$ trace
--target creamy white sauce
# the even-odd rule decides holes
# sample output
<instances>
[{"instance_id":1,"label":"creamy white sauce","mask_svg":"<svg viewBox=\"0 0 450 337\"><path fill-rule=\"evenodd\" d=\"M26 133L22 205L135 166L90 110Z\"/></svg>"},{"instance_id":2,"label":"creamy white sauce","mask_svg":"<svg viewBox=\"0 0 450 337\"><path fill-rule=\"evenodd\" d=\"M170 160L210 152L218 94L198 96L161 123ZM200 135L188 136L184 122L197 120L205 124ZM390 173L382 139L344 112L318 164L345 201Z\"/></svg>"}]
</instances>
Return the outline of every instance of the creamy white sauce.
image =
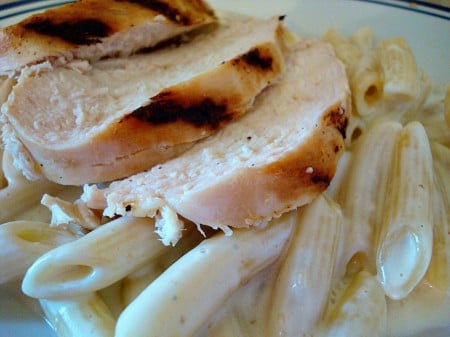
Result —
<instances>
[{"instance_id":1,"label":"creamy white sauce","mask_svg":"<svg viewBox=\"0 0 450 337\"><path fill-rule=\"evenodd\" d=\"M263 334L270 314L270 296L277 268L271 267L237 291L227 302L224 306L203 328L196 337L217 337L222 336L233 337L237 336L256 337L275 337ZM421 336L434 337L448 337L450 333L450 296L422 282L406 299L399 301L387 299L388 309L388 323L386 337L417 337ZM312 337L321 336L319 332L314 331L308 336Z\"/></svg>"}]
</instances>

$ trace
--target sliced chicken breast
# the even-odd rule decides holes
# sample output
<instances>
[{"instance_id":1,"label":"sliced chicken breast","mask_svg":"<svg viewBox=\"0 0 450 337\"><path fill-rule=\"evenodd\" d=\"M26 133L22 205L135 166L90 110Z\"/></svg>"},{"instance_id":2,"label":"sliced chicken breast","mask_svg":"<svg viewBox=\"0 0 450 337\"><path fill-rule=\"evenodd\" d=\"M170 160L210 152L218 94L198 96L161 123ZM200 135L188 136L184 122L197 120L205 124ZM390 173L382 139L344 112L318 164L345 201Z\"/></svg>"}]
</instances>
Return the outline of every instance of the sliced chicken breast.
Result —
<instances>
[{"instance_id":1,"label":"sliced chicken breast","mask_svg":"<svg viewBox=\"0 0 450 337\"><path fill-rule=\"evenodd\" d=\"M268 20L246 19L225 23L213 30L198 35L186 43L124 58L117 58L100 61L91 65L84 62L74 62L64 67L47 68L43 65L24 70L3 108L3 138L5 149L13 154L27 177L34 179L43 174L49 179L62 184L79 184L108 181L125 177L150 168L186 150L199 140L210 135L248 110L259 92L284 71L284 58L283 29L280 19L274 18Z\"/></svg>"},{"instance_id":2,"label":"sliced chicken breast","mask_svg":"<svg viewBox=\"0 0 450 337\"><path fill-rule=\"evenodd\" d=\"M159 220L160 232L164 242L176 242L177 237L166 238L164 233L174 233L167 226L173 226L175 213L196 223L224 229L228 227L245 227L260 224L309 202L327 187L334 175L338 160L344 149L344 134L350 107L350 91L344 67L336 57L332 48L323 42L312 40L303 40L293 46L287 57L286 70L282 78L257 96L253 109L240 119L226 126L223 130L199 143L182 155L152 169L123 180L111 183L108 188L100 189L94 186L86 186L83 199L93 207L105 208L103 213L108 216L127 215L155 217Z\"/></svg>"},{"instance_id":3,"label":"sliced chicken breast","mask_svg":"<svg viewBox=\"0 0 450 337\"><path fill-rule=\"evenodd\" d=\"M64 63L73 59L80 59L97 60L106 56L126 56L144 47L150 47L164 40L216 21L215 13L203 0L166 0L150 1L116 0L80 0L32 16L16 24L0 30L0 74L10 74L26 65L33 64L49 59L55 64Z\"/></svg>"}]
</instances>

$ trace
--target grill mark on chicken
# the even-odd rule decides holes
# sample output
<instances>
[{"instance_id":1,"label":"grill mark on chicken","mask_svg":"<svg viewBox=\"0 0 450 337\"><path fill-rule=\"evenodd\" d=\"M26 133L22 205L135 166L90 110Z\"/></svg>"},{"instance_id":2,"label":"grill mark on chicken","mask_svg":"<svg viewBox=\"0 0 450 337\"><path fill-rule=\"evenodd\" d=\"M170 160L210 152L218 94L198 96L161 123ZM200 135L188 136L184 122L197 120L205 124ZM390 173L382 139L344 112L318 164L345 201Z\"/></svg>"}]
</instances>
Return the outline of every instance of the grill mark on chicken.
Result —
<instances>
[{"instance_id":1,"label":"grill mark on chicken","mask_svg":"<svg viewBox=\"0 0 450 337\"><path fill-rule=\"evenodd\" d=\"M37 17L37 20L25 23L23 27L29 31L33 31L40 34L59 38L67 42L78 45L88 45L101 42L101 38L109 36L113 33L113 30L105 23L97 19L88 19L90 18L68 21L56 22L46 18L42 19Z\"/></svg>"},{"instance_id":2,"label":"grill mark on chicken","mask_svg":"<svg viewBox=\"0 0 450 337\"><path fill-rule=\"evenodd\" d=\"M311 181L313 184L323 186L325 189L330 183L332 178L328 175L327 174L313 173L311 176Z\"/></svg>"},{"instance_id":3,"label":"grill mark on chicken","mask_svg":"<svg viewBox=\"0 0 450 337\"><path fill-rule=\"evenodd\" d=\"M173 6L169 3L165 1L159 0L116 0L119 2L127 2L139 5L150 9L156 12L161 14L173 22L178 23L184 25L191 25L195 23L196 19L194 15L188 11L181 11L180 9ZM212 15L213 15L213 12L201 2L196 1L192 1L191 5L194 6L201 7L201 9L206 11Z\"/></svg>"},{"instance_id":4,"label":"grill mark on chicken","mask_svg":"<svg viewBox=\"0 0 450 337\"><path fill-rule=\"evenodd\" d=\"M335 126L344 139L346 138L346 130L348 123L348 117L343 107L337 107L330 109L328 113L323 117L323 119L326 125L331 125Z\"/></svg>"},{"instance_id":5,"label":"grill mark on chicken","mask_svg":"<svg viewBox=\"0 0 450 337\"><path fill-rule=\"evenodd\" d=\"M245 62L247 64L251 66L260 68L263 70L271 70L273 63L273 58L269 55L265 55L263 51L259 48L254 48L237 58L233 60L233 65L237 65L241 62Z\"/></svg>"},{"instance_id":6,"label":"grill mark on chicken","mask_svg":"<svg viewBox=\"0 0 450 337\"><path fill-rule=\"evenodd\" d=\"M233 116L228 110L227 103L218 103L208 97L198 101L191 102L176 97L170 92L164 92L152 98L152 102L135 110L125 118L133 117L152 124L157 125L172 123L178 121L182 121L186 123L191 124L197 127L208 127L212 129L217 129L223 123L231 120Z\"/></svg>"}]
</instances>

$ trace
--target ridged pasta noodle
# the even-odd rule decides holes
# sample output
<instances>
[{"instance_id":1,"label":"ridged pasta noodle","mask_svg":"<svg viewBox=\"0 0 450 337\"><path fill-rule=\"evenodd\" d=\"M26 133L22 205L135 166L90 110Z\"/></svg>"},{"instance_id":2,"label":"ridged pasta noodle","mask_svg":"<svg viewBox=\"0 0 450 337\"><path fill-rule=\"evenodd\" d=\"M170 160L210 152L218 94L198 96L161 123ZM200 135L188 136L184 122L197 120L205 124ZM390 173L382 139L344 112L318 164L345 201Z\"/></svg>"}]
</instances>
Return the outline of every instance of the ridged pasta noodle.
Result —
<instances>
[{"instance_id":1,"label":"ridged pasta noodle","mask_svg":"<svg viewBox=\"0 0 450 337\"><path fill-rule=\"evenodd\" d=\"M355 253L363 253L369 261L373 261L373 238L377 232L384 209L380 204L385 197L388 183L388 178L392 163L395 144L398 134L402 127L398 122L387 121L378 123L371 128L359 138L350 151L351 157L348 167L342 178L344 182L337 192L335 197L344 214L344 226L346 235L343 239L341 264L346 264ZM369 266L371 270L375 269L373 265Z\"/></svg>"},{"instance_id":2,"label":"ridged pasta noodle","mask_svg":"<svg viewBox=\"0 0 450 337\"><path fill-rule=\"evenodd\" d=\"M28 270L23 280L22 289L29 296L39 298L55 298L69 294L74 295L92 292L107 286L121 279L129 273L138 269L147 262L160 256L167 248L158 240L153 220L149 218L140 218L122 217L108 223L89 233L77 240L54 249L41 256Z\"/></svg>"},{"instance_id":3,"label":"ridged pasta noodle","mask_svg":"<svg viewBox=\"0 0 450 337\"><path fill-rule=\"evenodd\" d=\"M54 248L77 239L77 236L64 228L51 227L48 223L33 221L14 221L0 225L0 245L2 253L2 257L0 260L0 284L18 278L22 278L27 270L38 257Z\"/></svg>"},{"instance_id":4,"label":"ridged pasta noodle","mask_svg":"<svg viewBox=\"0 0 450 337\"><path fill-rule=\"evenodd\" d=\"M42 299L39 301L42 308L54 327L59 337L110 337L114 335L115 321L108 307L102 300L98 294L94 293L89 293L72 299L56 300L50 300Z\"/></svg>"},{"instance_id":5,"label":"ridged pasta noodle","mask_svg":"<svg viewBox=\"0 0 450 337\"><path fill-rule=\"evenodd\" d=\"M390 178L380 236L378 243L376 260L378 274L387 295L394 299L401 299L407 296L422 279L428 267L432 253L433 212L432 207L433 173L431 152L426 133L419 122L410 122L401 132L397 140L393 167L390 173Z\"/></svg>"},{"instance_id":6,"label":"ridged pasta noodle","mask_svg":"<svg viewBox=\"0 0 450 337\"><path fill-rule=\"evenodd\" d=\"M435 170L433 194L433 213L434 217L433 236L433 252L429 267L425 276L425 280L433 286L450 295L450 201L450 184L448 175L450 171L450 149L442 145L433 142L431 146Z\"/></svg>"},{"instance_id":7,"label":"ridged pasta noodle","mask_svg":"<svg viewBox=\"0 0 450 337\"><path fill-rule=\"evenodd\" d=\"M241 285L277 259L290 234L297 217L295 211L273 220L265 228L236 230L231 237L220 234L206 240L178 260L145 289L124 311L118 319L116 330L116 337L146 337L149 330L156 336L191 336L201 326L202 322L223 304L226 298Z\"/></svg>"},{"instance_id":8,"label":"ridged pasta noodle","mask_svg":"<svg viewBox=\"0 0 450 337\"><path fill-rule=\"evenodd\" d=\"M419 93L419 84L418 80L420 76L420 72L418 68L413 54L407 42L402 37L392 37L379 42L376 48L376 52L384 82L383 89L383 95L385 100L397 104L413 101Z\"/></svg>"},{"instance_id":9,"label":"ridged pasta noodle","mask_svg":"<svg viewBox=\"0 0 450 337\"><path fill-rule=\"evenodd\" d=\"M321 336L340 337L383 336L386 328L387 310L386 302L383 289L377 280L377 278L366 271L361 271L351 280L348 286L337 300L337 302L333 309L327 314L321 330Z\"/></svg>"},{"instance_id":10,"label":"ridged pasta noodle","mask_svg":"<svg viewBox=\"0 0 450 337\"><path fill-rule=\"evenodd\" d=\"M32 206L38 204L41 198L44 193L55 193L61 190L61 186L47 180L34 181L32 182L25 179L20 172L16 170L13 164L13 159L6 152L3 153L2 168L3 175L6 186L0 190L0 222L5 222L14 220L22 213Z\"/></svg>"},{"instance_id":11,"label":"ridged pasta noodle","mask_svg":"<svg viewBox=\"0 0 450 337\"><path fill-rule=\"evenodd\" d=\"M342 215L339 207L332 200L325 196L319 196L310 204L299 211L298 222L288 245L286 254L282 256L283 262L274 286L271 305L271 316L268 321L267 336L301 336L309 332L316 324L324 309L333 276L337 253L337 249L342 222Z\"/></svg>"}]
</instances>

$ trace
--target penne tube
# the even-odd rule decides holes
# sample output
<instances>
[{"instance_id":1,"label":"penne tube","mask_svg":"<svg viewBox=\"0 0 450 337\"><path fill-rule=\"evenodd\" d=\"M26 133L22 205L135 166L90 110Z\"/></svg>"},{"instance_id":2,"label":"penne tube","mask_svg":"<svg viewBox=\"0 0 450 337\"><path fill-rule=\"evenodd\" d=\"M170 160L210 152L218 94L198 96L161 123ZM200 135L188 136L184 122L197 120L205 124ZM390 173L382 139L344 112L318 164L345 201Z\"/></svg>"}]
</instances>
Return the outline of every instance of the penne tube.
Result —
<instances>
[{"instance_id":1,"label":"penne tube","mask_svg":"<svg viewBox=\"0 0 450 337\"><path fill-rule=\"evenodd\" d=\"M363 57L369 55L373 52L374 43L373 30L372 28L367 26L368 27L363 27L357 30L350 36L349 40L357 46L361 52L363 56Z\"/></svg>"},{"instance_id":2,"label":"penne tube","mask_svg":"<svg viewBox=\"0 0 450 337\"><path fill-rule=\"evenodd\" d=\"M373 261L373 236L376 231L383 212L382 201L385 197L389 173L391 169L395 144L398 135L402 127L399 123L391 121L377 123L362 136L351 150L351 160L342 178L344 182L337 191L336 200L341 207L344 217L345 236L342 240L342 246L338 270L345 270L345 266L354 254L359 252ZM376 266L370 266L374 271Z\"/></svg>"},{"instance_id":3,"label":"penne tube","mask_svg":"<svg viewBox=\"0 0 450 337\"><path fill-rule=\"evenodd\" d=\"M59 185L44 179L36 181L29 181L21 175L21 173L14 168L11 156L4 152L2 163L3 173L7 183L7 186L0 190L0 223L15 220L17 216L31 207L38 205L41 198L44 193L56 193L63 188Z\"/></svg>"},{"instance_id":4,"label":"penne tube","mask_svg":"<svg viewBox=\"0 0 450 337\"><path fill-rule=\"evenodd\" d=\"M322 37L322 40L329 43L333 46L337 56L341 59L345 66L348 74L350 78L354 71L356 65L358 65L360 60L362 56L362 52L356 43L353 43L343 36L335 29L328 29Z\"/></svg>"},{"instance_id":5,"label":"penne tube","mask_svg":"<svg viewBox=\"0 0 450 337\"><path fill-rule=\"evenodd\" d=\"M384 80L383 95L386 102L393 103L397 105L413 101L418 96L420 88L419 82L420 76L420 72L418 68L413 54L408 44L403 38L397 37L381 40L376 47L376 54Z\"/></svg>"},{"instance_id":6,"label":"penne tube","mask_svg":"<svg viewBox=\"0 0 450 337\"><path fill-rule=\"evenodd\" d=\"M351 84L353 102L356 109L357 114L361 116L366 116L375 114L379 112L382 103L383 91L383 80L381 74L375 66L375 62L372 56L366 56L353 73L350 79L350 86Z\"/></svg>"},{"instance_id":7,"label":"penne tube","mask_svg":"<svg viewBox=\"0 0 450 337\"><path fill-rule=\"evenodd\" d=\"M204 241L177 261L143 291L124 311L119 318L116 327L116 337L129 336L137 337L148 336L148 332L152 330L152 335L160 337L171 336L190 336L200 328L203 322L209 318L239 286L245 283L257 273L275 261L283 249L296 220L296 212L294 211L273 220L267 225L261 228L241 229L235 230L231 236L220 234Z\"/></svg>"},{"instance_id":8,"label":"penne tube","mask_svg":"<svg viewBox=\"0 0 450 337\"><path fill-rule=\"evenodd\" d=\"M192 228L190 228L188 233L184 233L182 237L178 243L164 254L162 254L159 258L152 261L137 271L125 277L122 281L121 291L124 304L127 305L133 301L145 288L172 264L182 256L201 242L204 238L200 232Z\"/></svg>"},{"instance_id":9,"label":"penne tube","mask_svg":"<svg viewBox=\"0 0 450 337\"><path fill-rule=\"evenodd\" d=\"M414 119L422 123L427 133L430 142L438 142L450 148L450 126L445 119L445 99L447 86L443 85L434 85L430 91L425 102L419 112L414 115Z\"/></svg>"},{"instance_id":10,"label":"penne tube","mask_svg":"<svg viewBox=\"0 0 450 337\"><path fill-rule=\"evenodd\" d=\"M450 295L450 202L450 179L449 175L450 169L450 149L442 145L433 142L431 145L434 163L434 168L433 211L434 218L433 235L433 252L429 267L425 276L426 282L436 288Z\"/></svg>"},{"instance_id":11,"label":"penne tube","mask_svg":"<svg viewBox=\"0 0 450 337\"><path fill-rule=\"evenodd\" d=\"M241 326L241 317L237 313L231 312L226 316L224 320L220 321L217 325L212 325L208 332L203 334L209 337L219 337L242 336L248 336L244 332Z\"/></svg>"},{"instance_id":12,"label":"penne tube","mask_svg":"<svg viewBox=\"0 0 450 337\"><path fill-rule=\"evenodd\" d=\"M386 336L444 337L448 336L450 326L449 322L450 304L450 296L430 285L425 282L421 282L408 297L400 301L394 300L387 298L388 310L388 320Z\"/></svg>"},{"instance_id":13,"label":"penne tube","mask_svg":"<svg viewBox=\"0 0 450 337\"><path fill-rule=\"evenodd\" d=\"M386 294L393 299L401 299L407 296L422 279L429 265L432 253L432 238L433 216L432 200L433 180L432 158L429 144L425 131L419 122L411 122L402 130L396 145L395 156L390 178L384 210L384 216L378 242L376 260L378 274Z\"/></svg>"},{"instance_id":14,"label":"penne tube","mask_svg":"<svg viewBox=\"0 0 450 337\"><path fill-rule=\"evenodd\" d=\"M53 300L41 299L39 302L46 316L50 323L54 328L59 337L111 337L114 335L115 321L109 309L97 293L89 293L72 299L62 300Z\"/></svg>"},{"instance_id":15,"label":"penne tube","mask_svg":"<svg viewBox=\"0 0 450 337\"><path fill-rule=\"evenodd\" d=\"M435 182L433 192L433 217L434 221L433 232L433 247L431 260L425 276L425 280L434 287L446 292L450 295L450 213L450 204L448 195L444 195L440 187L442 182L435 175Z\"/></svg>"},{"instance_id":16,"label":"penne tube","mask_svg":"<svg viewBox=\"0 0 450 337\"><path fill-rule=\"evenodd\" d=\"M429 139L431 141L437 142L446 146L450 148L450 127L448 127L444 119L442 114L439 118L426 120L422 123L425 129Z\"/></svg>"},{"instance_id":17,"label":"penne tube","mask_svg":"<svg viewBox=\"0 0 450 337\"><path fill-rule=\"evenodd\" d=\"M195 336L210 337L249 336L261 337L265 336L271 337L267 332L267 323L268 319L271 315L271 291L275 284L277 274L280 264L274 263L244 285L241 286L210 320L206 321ZM283 261L281 255L278 261Z\"/></svg>"},{"instance_id":18,"label":"penne tube","mask_svg":"<svg viewBox=\"0 0 450 337\"><path fill-rule=\"evenodd\" d=\"M342 186L346 184L346 175L349 169L350 164L352 161L353 154L352 151L344 151L342 155L339 159L335 174L331 182L326 191L326 195L335 200L339 191L342 187Z\"/></svg>"},{"instance_id":19,"label":"penne tube","mask_svg":"<svg viewBox=\"0 0 450 337\"><path fill-rule=\"evenodd\" d=\"M387 307L383 289L375 276L366 271L361 271L354 277L349 285L338 299L336 304L328 314L322 328L323 332L321 336L339 337L384 336L385 334L387 318Z\"/></svg>"},{"instance_id":20,"label":"penne tube","mask_svg":"<svg viewBox=\"0 0 450 337\"><path fill-rule=\"evenodd\" d=\"M350 149L355 141L364 133L366 132L368 128L367 125L366 121L360 116L355 115L351 115L349 119L348 120L348 124L346 130L346 136L344 141L347 149Z\"/></svg>"},{"instance_id":21,"label":"penne tube","mask_svg":"<svg viewBox=\"0 0 450 337\"><path fill-rule=\"evenodd\" d=\"M0 226L0 244L2 257L0 260L0 284L4 283L11 280L21 278L36 259L53 248L74 240L78 237L63 228L56 228L52 227L47 223L32 221L15 221L4 224Z\"/></svg>"},{"instance_id":22,"label":"penne tube","mask_svg":"<svg viewBox=\"0 0 450 337\"><path fill-rule=\"evenodd\" d=\"M342 219L342 215L338 205L324 195L320 195L310 204L300 209L297 223L290 241L286 254L282 256L283 261L272 293L271 314L268 324L267 336L302 336L308 333L320 319L326 303L332 280Z\"/></svg>"},{"instance_id":23,"label":"penne tube","mask_svg":"<svg viewBox=\"0 0 450 337\"><path fill-rule=\"evenodd\" d=\"M439 187L441 189L444 196L450 196L450 180L448 174L450 170L450 147L445 146L435 142L431 142L431 148L433 157L434 171L440 182Z\"/></svg>"},{"instance_id":24,"label":"penne tube","mask_svg":"<svg viewBox=\"0 0 450 337\"><path fill-rule=\"evenodd\" d=\"M122 288L122 279L110 285L101 289L96 292L100 297L109 309L115 321L126 306L123 300L121 288Z\"/></svg>"},{"instance_id":25,"label":"penne tube","mask_svg":"<svg viewBox=\"0 0 450 337\"><path fill-rule=\"evenodd\" d=\"M161 244L155 231L154 221L149 218L142 218L122 217L105 224L75 241L59 247L46 253L33 263L25 275L22 285L23 292L31 297L42 298L66 297L95 291L110 285L143 266L147 262L161 255L167 248Z\"/></svg>"},{"instance_id":26,"label":"penne tube","mask_svg":"<svg viewBox=\"0 0 450 337\"><path fill-rule=\"evenodd\" d=\"M139 270L128 275L123 279L121 289L121 297L125 307L129 305L139 294L164 272L164 268L155 261L153 261L141 268Z\"/></svg>"},{"instance_id":27,"label":"penne tube","mask_svg":"<svg viewBox=\"0 0 450 337\"><path fill-rule=\"evenodd\" d=\"M16 220L22 213L33 207L38 206L42 195L48 192L54 193L61 189L61 186L55 184L48 181L41 181L22 183L17 184L13 182L3 189L0 190L0 223Z\"/></svg>"},{"instance_id":28,"label":"penne tube","mask_svg":"<svg viewBox=\"0 0 450 337\"><path fill-rule=\"evenodd\" d=\"M20 215L20 220L28 220L39 221L48 223L53 226L51 223L51 213L47 207L40 203L30 207L24 211ZM80 187L76 186L61 186L61 189L57 191L57 196L66 200L76 200L80 193ZM64 222L63 226L71 231L80 233L79 226L68 226Z\"/></svg>"}]
</instances>

